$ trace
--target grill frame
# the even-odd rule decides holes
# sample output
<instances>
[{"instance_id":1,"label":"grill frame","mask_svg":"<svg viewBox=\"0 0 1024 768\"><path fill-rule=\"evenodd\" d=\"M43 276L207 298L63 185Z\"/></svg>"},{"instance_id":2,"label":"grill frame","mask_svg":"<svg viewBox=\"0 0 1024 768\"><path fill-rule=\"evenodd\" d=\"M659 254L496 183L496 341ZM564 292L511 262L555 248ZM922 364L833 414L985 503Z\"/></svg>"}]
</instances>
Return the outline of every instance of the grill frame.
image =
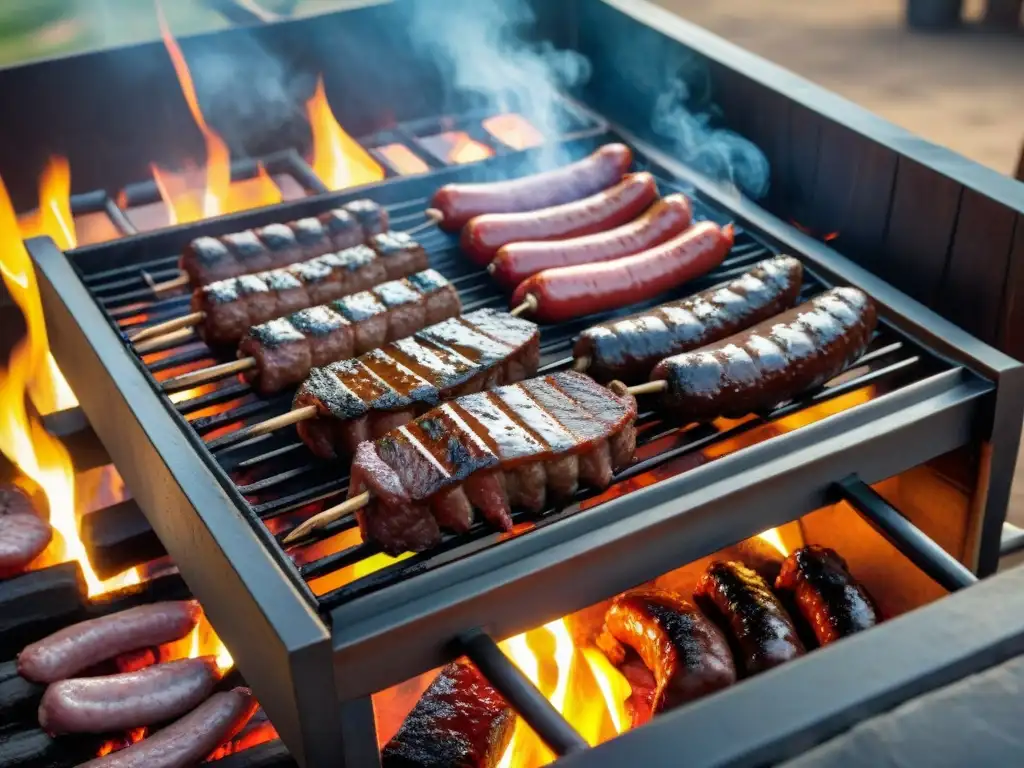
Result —
<instances>
[{"instance_id":1,"label":"grill frame","mask_svg":"<svg viewBox=\"0 0 1024 768\"><path fill-rule=\"evenodd\" d=\"M798 253L811 268L831 281L856 284L877 299L886 322L972 374L955 368L852 409L592 509L332 610L329 630L313 611L312 595L295 570L232 507L237 501L196 451L192 434L185 441L168 409L69 262L47 239L30 240L55 354L94 425L156 531L216 625L297 760L311 766L344 756L344 765L374 764L377 756L369 694L458 656L457 635L480 626L499 639L571 612L733 542L795 518L821 505L831 483L853 472L873 483L975 439L990 442L989 455L1012 467L1018 437L1006 428L1024 415L1022 366L959 330L809 237L691 172L632 137L625 136L638 150L758 231L779 248ZM340 201L369 195L381 202L394 201L402 182L317 197L74 251L72 259L107 259L111 251L136 261L180 246L197 233L223 233L318 212ZM989 462L974 568L982 572L994 567L1010 475L999 462ZM489 172L485 166L445 169L430 176L431 183ZM592 578L572 579L584 567ZM545 600L534 599L540 585ZM811 461L799 450L814 451Z\"/></svg>"}]
</instances>

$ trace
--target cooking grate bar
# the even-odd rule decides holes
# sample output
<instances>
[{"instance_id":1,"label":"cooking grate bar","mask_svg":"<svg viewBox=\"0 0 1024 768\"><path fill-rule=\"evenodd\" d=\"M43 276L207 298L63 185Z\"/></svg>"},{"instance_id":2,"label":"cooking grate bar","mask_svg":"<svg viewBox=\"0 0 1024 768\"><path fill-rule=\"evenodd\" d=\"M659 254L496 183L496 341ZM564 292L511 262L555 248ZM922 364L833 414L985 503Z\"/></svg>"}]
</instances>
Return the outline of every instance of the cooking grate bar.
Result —
<instances>
[{"instance_id":1,"label":"cooking grate bar","mask_svg":"<svg viewBox=\"0 0 1024 768\"><path fill-rule=\"evenodd\" d=\"M202 347L181 352L154 362L147 366L151 373L156 373L197 362L204 360L209 360L213 363L213 357L209 349Z\"/></svg>"}]
</instances>

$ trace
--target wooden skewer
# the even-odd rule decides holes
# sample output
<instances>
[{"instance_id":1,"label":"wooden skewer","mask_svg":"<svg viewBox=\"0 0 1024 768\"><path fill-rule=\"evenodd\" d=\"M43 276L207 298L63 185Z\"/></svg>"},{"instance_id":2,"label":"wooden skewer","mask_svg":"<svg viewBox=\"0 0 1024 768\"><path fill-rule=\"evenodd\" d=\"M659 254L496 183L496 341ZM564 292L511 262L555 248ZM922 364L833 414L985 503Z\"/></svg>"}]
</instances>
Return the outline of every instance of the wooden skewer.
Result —
<instances>
[{"instance_id":1,"label":"wooden skewer","mask_svg":"<svg viewBox=\"0 0 1024 768\"><path fill-rule=\"evenodd\" d=\"M304 537L315 530L322 528L335 521L367 505L371 500L370 492L366 491L334 507L325 510L299 525L284 538L282 543L286 545Z\"/></svg>"},{"instance_id":2,"label":"wooden skewer","mask_svg":"<svg viewBox=\"0 0 1024 768\"><path fill-rule=\"evenodd\" d=\"M162 382L162 389L166 392L172 392L187 389L224 378L230 375L250 369L257 366L257 360L252 357L241 358L241 359L220 364L204 369L194 371L170 378Z\"/></svg>"},{"instance_id":3,"label":"wooden skewer","mask_svg":"<svg viewBox=\"0 0 1024 768\"><path fill-rule=\"evenodd\" d=\"M645 394L653 394L663 392L668 389L668 382L664 380L656 380L630 387L626 390L632 395Z\"/></svg>"},{"instance_id":4,"label":"wooden skewer","mask_svg":"<svg viewBox=\"0 0 1024 768\"><path fill-rule=\"evenodd\" d=\"M150 274L144 271L142 274L144 279L147 283L154 294L159 295L179 288L188 287L190 284L190 279L187 273L183 271L176 278L159 283L155 282Z\"/></svg>"},{"instance_id":5,"label":"wooden skewer","mask_svg":"<svg viewBox=\"0 0 1024 768\"><path fill-rule=\"evenodd\" d=\"M165 321L143 329L129 336L129 341L135 343L163 335L176 330L193 327L200 324L207 317L205 312L199 311Z\"/></svg>"},{"instance_id":6,"label":"wooden skewer","mask_svg":"<svg viewBox=\"0 0 1024 768\"><path fill-rule=\"evenodd\" d=\"M224 447L272 432L278 429L315 417L317 412L317 407L311 405L289 411L283 414L249 426L242 428L235 432L215 439L218 448Z\"/></svg>"},{"instance_id":7,"label":"wooden skewer","mask_svg":"<svg viewBox=\"0 0 1024 768\"><path fill-rule=\"evenodd\" d=\"M536 310L538 306L538 302L536 298L533 294L527 294L521 304L513 309L510 314L513 316L518 316L527 312L532 312Z\"/></svg>"},{"instance_id":8,"label":"wooden skewer","mask_svg":"<svg viewBox=\"0 0 1024 768\"><path fill-rule=\"evenodd\" d=\"M140 355L142 355L172 347L188 340L192 337L192 331L188 327L141 343L135 346L135 351Z\"/></svg>"},{"instance_id":9,"label":"wooden skewer","mask_svg":"<svg viewBox=\"0 0 1024 768\"><path fill-rule=\"evenodd\" d=\"M412 236L431 227L436 225L443 220L443 216L442 212L434 208L429 208L425 210L426 221L405 231L405 234Z\"/></svg>"}]
</instances>

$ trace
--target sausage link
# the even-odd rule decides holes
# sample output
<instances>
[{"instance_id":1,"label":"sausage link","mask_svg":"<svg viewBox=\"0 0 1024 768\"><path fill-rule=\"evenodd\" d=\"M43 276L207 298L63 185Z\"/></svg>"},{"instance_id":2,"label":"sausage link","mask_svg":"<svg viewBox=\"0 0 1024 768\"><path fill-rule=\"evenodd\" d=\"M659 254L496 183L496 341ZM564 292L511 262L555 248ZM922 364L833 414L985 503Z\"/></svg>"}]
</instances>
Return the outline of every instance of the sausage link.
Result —
<instances>
[{"instance_id":1,"label":"sausage link","mask_svg":"<svg viewBox=\"0 0 1024 768\"><path fill-rule=\"evenodd\" d=\"M205 759L222 743L233 738L246 724L259 706L249 689L240 687L226 692L216 693L196 709L160 731L124 749L84 763L78 768L191 768Z\"/></svg>"},{"instance_id":2,"label":"sausage link","mask_svg":"<svg viewBox=\"0 0 1024 768\"><path fill-rule=\"evenodd\" d=\"M731 282L630 316L613 319L585 330L574 345L574 358L589 360L586 373L600 381L620 380L631 382L646 380L657 363L669 356L696 349L723 339L792 307L800 293L803 269L800 262L790 256L779 256L761 262Z\"/></svg>"},{"instance_id":3,"label":"sausage link","mask_svg":"<svg viewBox=\"0 0 1024 768\"><path fill-rule=\"evenodd\" d=\"M592 195L617 183L630 167L633 158L631 150L623 144L616 143L603 146L586 158L563 167L517 179L499 182L445 185L436 192L431 205L443 215L438 226L447 231L457 231L471 219L482 214L523 212L562 204Z\"/></svg>"},{"instance_id":4,"label":"sausage link","mask_svg":"<svg viewBox=\"0 0 1024 768\"><path fill-rule=\"evenodd\" d=\"M149 667L139 671L105 676L63 680L49 685L43 697L38 711L39 725L50 733L106 733L162 723L187 713L210 696L220 676L214 656L180 660Z\"/></svg>"},{"instance_id":5,"label":"sausage link","mask_svg":"<svg viewBox=\"0 0 1024 768\"><path fill-rule=\"evenodd\" d=\"M525 279L546 269L606 261L635 254L656 246L681 233L691 224L692 210L688 200L683 194L675 194L655 202L645 213L633 221L611 230L563 240L514 242L500 248L487 269L505 287L514 288Z\"/></svg>"},{"instance_id":6,"label":"sausage link","mask_svg":"<svg viewBox=\"0 0 1024 768\"><path fill-rule=\"evenodd\" d=\"M53 533L50 525L36 514L27 496L18 487L11 485L0 485L0 578L5 578L15 575L45 550L52 538Z\"/></svg>"},{"instance_id":7,"label":"sausage link","mask_svg":"<svg viewBox=\"0 0 1024 768\"><path fill-rule=\"evenodd\" d=\"M479 266L488 265L500 248L513 243L558 240L596 233L627 223L647 209L658 196L657 185L652 175L646 172L626 175L617 185L585 198L560 205L526 212L485 214L474 218L462 230L461 247Z\"/></svg>"},{"instance_id":8,"label":"sausage link","mask_svg":"<svg viewBox=\"0 0 1024 768\"><path fill-rule=\"evenodd\" d=\"M833 289L785 313L708 347L667 358L655 367L651 378L667 380L669 387L661 397L663 406L692 421L703 421L720 417L738 417L754 412L762 412L832 379L865 352L876 325L876 310L871 300L858 289L844 287Z\"/></svg>"},{"instance_id":9,"label":"sausage link","mask_svg":"<svg viewBox=\"0 0 1024 768\"><path fill-rule=\"evenodd\" d=\"M641 588L624 593L614 600L605 617L604 631L597 642L613 663L621 665L625 658L624 645L633 649L653 674L657 684L652 705L654 713L671 709L730 685L736 681L736 670L727 642L720 630L691 603L672 592L650 588Z\"/></svg>"},{"instance_id":10,"label":"sausage link","mask_svg":"<svg viewBox=\"0 0 1024 768\"><path fill-rule=\"evenodd\" d=\"M795 602L797 610L810 627L821 646L874 626L880 621L879 615L869 595L851 574L844 559L832 549L812 545L794 551L786 558L774 587Z\"/></svg>"},{"instance_id":11,"label":"sausage link","mask_svg":"<svg viewBox=\"0 0 1024 768\"><path fill-rule=\"evenodd\" d=\"M700 579L693 597L700 609L726 633L735 652L736 663L748 677L784 663L804 654L805 650L791 619L782 604L772 592L769 586L757 573L738 562L714 561Z\"/></svg>"},{"instance_id":12,"label":"sausage link","mask_svg":"<svg viewBox=\"0 0 1024 768\"><path fill-rule=\"evenodd\" d=\"M519 306L530 296L535 301L534 318L546 322L558 322L619 308L654 298L710 271L723 261L733 244L732 227L721 228L713 222L701 222L661 245L641 253L611 261L545 270L523 281L513 293L512 306Z\"/></svg>"},{"instance_id":13,"label":"sausage link","mask_svg":"<svg viewBox=\"0 0 1024 768\"><path fill-rule=\"evenodd\" d=\"M174 601L145 605L72 625L26 647L18 656L18 670L21 675L36 682L50 683L67 678L99 662L127 652L150 646L156 646L182 638L196 626L201 615L201 609L196 601Z\"/></svg>"}]
</instances>

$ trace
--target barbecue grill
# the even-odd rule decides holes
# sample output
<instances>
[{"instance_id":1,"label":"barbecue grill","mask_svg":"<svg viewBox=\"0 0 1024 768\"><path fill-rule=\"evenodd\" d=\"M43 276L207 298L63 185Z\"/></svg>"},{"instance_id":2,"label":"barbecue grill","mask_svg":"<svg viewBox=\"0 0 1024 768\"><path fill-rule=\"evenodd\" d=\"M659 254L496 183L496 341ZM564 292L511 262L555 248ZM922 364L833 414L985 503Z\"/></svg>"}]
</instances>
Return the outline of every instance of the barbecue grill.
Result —
<instances>
[{"instance_id":1,"label":"barbecue grill","mask_svg":"<svg viewBox=\"0 0 1024 768\"><path fill-rule=\"evenodd\" d=\"M443 85L431 67L402 53L394 67L423 71L422 98L392 112L400 121L380 131L372 117L385 108L365 102L381 82L367 85L352 120L371 129L360 142L370 149L400 140L425 161L430 171L340 193L327 193L295 150L294 132L262 141L267 170L293 176L311 195L271 207L148 233L135 233L130 209L157 198L144 184L120 199L102 190L76 196L75 213L104 211L125 237L63 254L46 238L30 240L54 352L97 436L124 477L148 526L121 505L108 566L113 570L166 549L210 617L294 758L304 765L377 765L379 757L370 695L465 653L568 764L624 765L626 750L642 749L654 765L677 761L677 733L701 734L732 705L747 713L764 706L766 690L828 677L831 687L720 748L692 754L694 764L739 764L791 756L849 724L983 664L972 646L951 642L917 664L887 665L888 680L875 684L857 675L870 656L885 656L886 643L920 640L912 619L897 621L668 716L592 752L494 642L560 617L731 544L838 502L876 528L931 581L950 592L994 571L1024 408L1021 366L983 341L1014 350L1012 293L1003 301L1002 275L1015 268L1023 230L1011 188L966 162L904 141L891 127L648 5L596 0L538 5L537 35L586 54L595 68L590 86L559 99L565 129L545 146L520 152L493 143L477 127L488 108L462 103L456 117L437 118ZM222 361L190 331L140 357L126 339L128 333L188 312L188 292L155 297L149 284L173 277L178 256L190 240L315 214L365 196L387 207L395 230L420 228L431 192L448 181L506 177L545 166L555 145L570 159L615 139L633 146L639 167L655 174L662 192L683 191L693 198L697 217L737 225L737 244L720 268L686 288L686 294L724 281L774 253L791 253L805 264L804 299L833 285L854 284L876 299L882 321L867 353L844 375L817 392L745 420L691 426L640 413L638 459L602 494L583 490L570 503L532 517L516 513L514 534L499 534L480 522L468 534L446 536L440 548L379 566L377 549L356 539L352 517L336 521L317 537L285 548L281 540L296 524L345 497L346 468L312 458L291 428L239 443L231 438L241 427L287 411L291 393L263 398L235 379L168 396L160 382L186 369ZM660 83L696 54L703 57L724 124L747 135L765 150L776 178L761 206L678 160L678 147L649 130L653 95L636 84ZM249 33L276 52L328 30L391 49L380 31L396 27L407 3L392 3L309 22L291 22ZM434 267L457 286L465 310L506 305L508 296L460 254L454 238L428 227L417 232ZM963 493L937 513L925 505L896 508L871 487L891 478L927 487L923 474L956 486ZM454 125L495 147L495 157L473 165L449 166L421 138ZM606 315L541 327L542 373L567 368L573 336ZM84 175L87 184L105 191L144 175L129 157L103 178L95 165ZM961 317L951 287L959 278L966 296L988 296L987 312ZM920 612L938 624L954 614L973 589ZM154 119L135 109L128 118L141 132ZM1002 654L1024 651L1008 628ZM214 40L197 37L182 47L200 49ZM284 58L299 71L309 64L295 54ZM840 233L825 244L808 232ZM966 331L925 306L947 311ZM272 761L283 756L277 745L264 750ZM144 556L129 550L147 541Z\"/></svg>"}]
</instances>

